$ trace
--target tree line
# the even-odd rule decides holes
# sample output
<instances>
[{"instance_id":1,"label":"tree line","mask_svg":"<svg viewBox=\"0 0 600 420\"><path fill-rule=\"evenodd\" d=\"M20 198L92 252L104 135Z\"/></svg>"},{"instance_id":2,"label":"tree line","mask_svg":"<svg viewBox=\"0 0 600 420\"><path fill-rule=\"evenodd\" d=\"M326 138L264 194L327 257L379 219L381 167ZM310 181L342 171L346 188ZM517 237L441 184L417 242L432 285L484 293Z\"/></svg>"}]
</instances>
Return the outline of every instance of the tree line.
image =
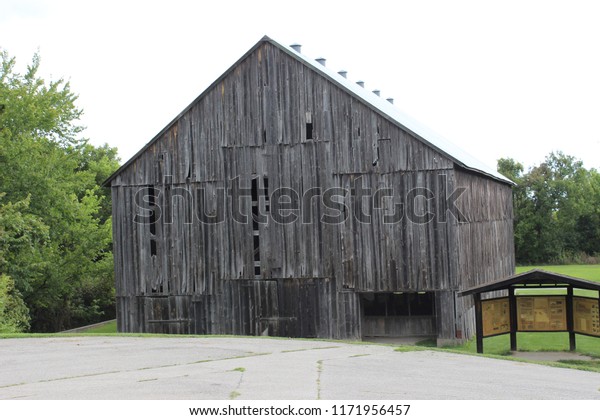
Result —
<instances>
[{"instance_id":1,"label":"tree line","mask_svg":"<svg viewBox=\"0 0 600 420\"><path fill-rule=\"evenodd\" d=\"M97 148L81 137L83 128L77 124L82 112L75 104L77 97L65 80L47 82L38 76L40 60L37 54L22 75L15 71L15 59L3 51L0 55L1 64L0 71L0 332L34 331L39 332L56 331L113 317L115 313L109 191L100 185L118 166L117 150L106 145Z\"/></svg>"},{"instance_id":2,"label":"tree line","mask_svg":"<svg viewBox=\"0 0 600 420\"><path fill-rule=\"evenodd\" d=\"M516 183L513 190L515 248L516 260L518 264L527 264L552 263L556 264L575 263L598 263L600 254L600 173L595 169L586 169L580 160L560 152L553 152L548 155L542 163L525 170L522 164L510 158L498 159L498 171Z\"/></svg>"}]
</instances>

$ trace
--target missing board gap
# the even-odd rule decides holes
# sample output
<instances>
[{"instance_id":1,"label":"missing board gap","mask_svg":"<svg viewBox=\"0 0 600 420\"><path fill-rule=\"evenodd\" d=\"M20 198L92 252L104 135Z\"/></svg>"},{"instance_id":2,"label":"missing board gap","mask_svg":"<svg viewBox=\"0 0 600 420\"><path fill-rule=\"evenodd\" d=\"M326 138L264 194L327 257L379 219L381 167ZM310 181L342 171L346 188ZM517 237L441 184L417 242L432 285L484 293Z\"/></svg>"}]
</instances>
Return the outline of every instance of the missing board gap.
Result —
<instances>
[{"instance_id":1,"label":"missing board gap","mask_svg":"<svg viewBox=\"0 0 600 420\"><path fill-rule=\"evenodd\" d=\"M312 113L310 112L306 112L305 114L306 128L305 133L306 131L306 140L312 140L314 136L313 135L313 128Z\"/></svg>"},{"instance_id":2,"label":"missing board gap","mask_svg":"<svg viewBox=\"0 0 600 420\"><path fill-rule=\"evenodd\" d=\"M311 123L306 123L306 140L313 140L313 124Z\"/></svg>"},{"instance_id":3,"label":"missing board gap","mask_svg":"<svg viewBox=\"0 0 600 420\"><path fill-rule=\"evenodd\" d=\"M253 242L255 255L256 255L256 251L259 250L259 240L258 235L253 235Z\"/></svg>"},{"instance_id":4,"label":"missing board gap","mask_svg":"<svg viewBox=\"0 0 600 420\"><path fill-rule=\"evenodd\" d=\"M149 222L150 233L152 236L156 235L156 224L158 220L157 213L157 189L153 186L147 187L147 201L150 208L150 224ZM155 255L157 254L152 254Z\"/></svg>"},{"instance_id":5,"label":"missing board gap","mask_svg":"<svg viewBox=\"0 0 600 420\"><path fill-rule=\"evenodd\" d=\"M378 163L380 158L380 154L379 147L377 144L374 148L374 155L375 153L374 159L372 163L372 166L376 166Z\"/></svg>"},{"instance_id":6,"label":"missing board gap","mask_svg":"<svg viewBox=\"0 0 600 420\"><path fill-rule=\"evenodd\" d=\"M270 212L270 202L269 187L268 178L267 176L263 176L263 192L265 203L265 210L267 214Z\"/></svg>"},{"instance_id":7,"label":"missing board gap","mask_svg":"<svg viewBox=\"0 0 600 420\"><path fill-rule=\"evenodd\" d=\"M251 197L253 202L257 202L258 200L258 178L254 177L251 181Z\"/></svg>"}]
</instances>

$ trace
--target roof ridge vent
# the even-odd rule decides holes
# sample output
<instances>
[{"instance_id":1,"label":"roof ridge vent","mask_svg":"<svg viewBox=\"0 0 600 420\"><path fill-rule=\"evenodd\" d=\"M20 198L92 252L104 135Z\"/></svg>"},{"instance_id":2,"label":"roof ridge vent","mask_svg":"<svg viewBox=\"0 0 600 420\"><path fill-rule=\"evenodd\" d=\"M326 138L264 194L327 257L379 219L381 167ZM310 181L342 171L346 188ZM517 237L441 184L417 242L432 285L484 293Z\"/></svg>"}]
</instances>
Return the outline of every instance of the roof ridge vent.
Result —
<instances>
[{"instance_id":1,"label":"roof ridge vent","mask_svg":"<svg viewBox=\"0 0 600 420\"><path fill-rule=\"evenodd\" d=\"M301 49L302 45L297 43L293 43L295 44L291 44L290 47L291 48L297 52L297 53L301 53Z\"/></svg>"},{"instance_id":2,"label":"roof ridge vent","mask_svg":"<svg viewBox=\"0 0 600 420\"><path fill-rule=\"evenodd\" d=\"M325 66L326 66L326 59L322 57L317 58L316 60L320 65Z\"/></svg>"},{"instance_id":3,"label":"roof ridge vent","mask_svg":"<svg viewBox=\"0 0 600 420\"><path fill-rule=\"evenodd\" d=\"M347 71L343 70L341 70L337 73L340 75L344 78L347 78Z\"/></svg>"}]
</instances>

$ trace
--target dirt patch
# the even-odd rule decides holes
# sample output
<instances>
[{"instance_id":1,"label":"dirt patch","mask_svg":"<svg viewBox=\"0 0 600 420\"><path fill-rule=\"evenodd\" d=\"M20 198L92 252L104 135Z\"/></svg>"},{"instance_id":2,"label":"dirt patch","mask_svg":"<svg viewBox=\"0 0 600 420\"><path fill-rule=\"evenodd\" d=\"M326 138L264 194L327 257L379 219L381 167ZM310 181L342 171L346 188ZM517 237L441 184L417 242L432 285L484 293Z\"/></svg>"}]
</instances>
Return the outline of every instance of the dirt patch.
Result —
<instances>
[{"instance_id":1,"label":"dirt patch","mask_svg":"<svg viewBox=\"0 0 600 420\"><path fill-rule=\"evenodd\" d=\"M555 362L567 360L589 361L596 360L589 356L583 355L578 353L568 352L535 352L513 351L511 355L518 358L529 360L540 361L544 361Z\"/></svg>"}]
</instances>

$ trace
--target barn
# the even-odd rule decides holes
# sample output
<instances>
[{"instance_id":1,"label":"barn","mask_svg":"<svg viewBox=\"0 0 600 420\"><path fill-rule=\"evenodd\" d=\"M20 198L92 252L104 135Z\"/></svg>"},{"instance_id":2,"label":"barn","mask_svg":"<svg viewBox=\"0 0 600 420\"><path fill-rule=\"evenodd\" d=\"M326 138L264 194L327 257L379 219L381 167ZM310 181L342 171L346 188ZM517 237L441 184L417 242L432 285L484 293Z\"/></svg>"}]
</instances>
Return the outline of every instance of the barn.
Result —
<instances>
[{"instance_id":1,"label":"barn","mask_svg":"<svg viewBox=\"0 0 600 420\"><path fill-rule=\"evenodd\" d=\"M512 182L398 110L390 101L346 78L346 73L329 70L324 59L313 60L302 54L299 44L288 47L265 36L105 182L112 189L114 249L118 329L122 332L260 335L346 339L413 336L436 337L439 344L471 337L475 328L472 296L458 297L460 291L514 274Z\"/></svg>"}]
</instances>

